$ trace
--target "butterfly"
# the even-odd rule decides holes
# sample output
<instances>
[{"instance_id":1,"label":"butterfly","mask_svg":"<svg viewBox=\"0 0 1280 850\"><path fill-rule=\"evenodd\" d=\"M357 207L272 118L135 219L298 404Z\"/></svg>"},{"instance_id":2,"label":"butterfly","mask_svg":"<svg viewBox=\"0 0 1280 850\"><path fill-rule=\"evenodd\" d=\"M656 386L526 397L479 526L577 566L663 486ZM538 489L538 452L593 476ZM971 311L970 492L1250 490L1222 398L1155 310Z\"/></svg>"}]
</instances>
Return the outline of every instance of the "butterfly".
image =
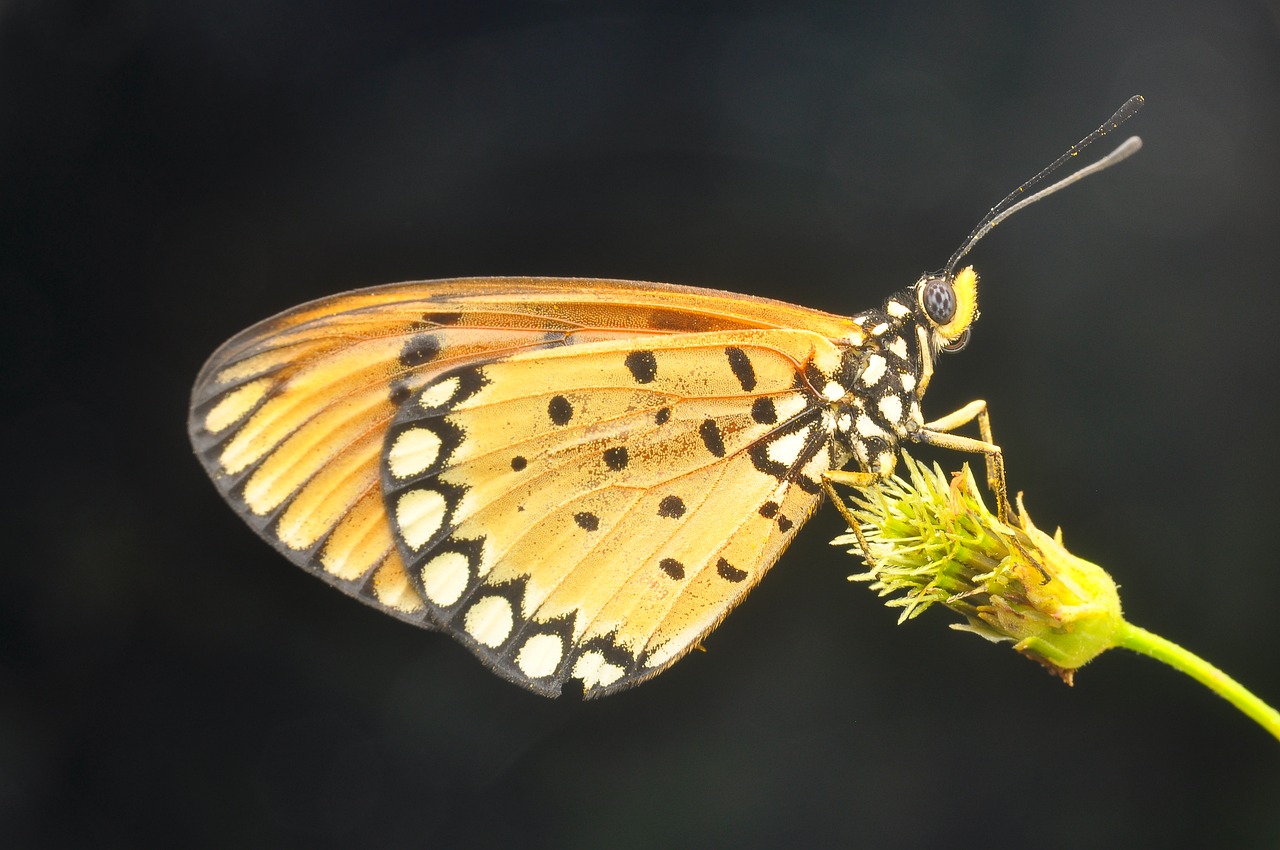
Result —
<instances>
[{"instance_id":1,"label":"butterfly","mask_svg":"<svg viewBox=\"0 0 1280 850\"><path fill-rule=\"evenodd\" d=\"M986 455L989 479L1005 508L1002 460L981 401L929 422L920 407L940 354L963 347L977 314L977 275L971 266L953 271L971 245L1010 212L1053 190L1018 200L1026 184L993 210L942 272L927 274L875 307L844 317L768 299L678 285L598 279L484 277L404 283L348 292L301 305L247 329L221 346L203 366L193 388L188 427L194 450L219 492L252 528L286 558L350 595L401 620L452 635L499 675L536 693L554 697L572 679L592 698L635 685L665 670L699 644L761 580L836 483L866 484L892 472L900 443L921 442ZM1063 158L1126 118L1133 101ZM982 439L951 433L977 418Z\"/></svg>"}]
</instances>

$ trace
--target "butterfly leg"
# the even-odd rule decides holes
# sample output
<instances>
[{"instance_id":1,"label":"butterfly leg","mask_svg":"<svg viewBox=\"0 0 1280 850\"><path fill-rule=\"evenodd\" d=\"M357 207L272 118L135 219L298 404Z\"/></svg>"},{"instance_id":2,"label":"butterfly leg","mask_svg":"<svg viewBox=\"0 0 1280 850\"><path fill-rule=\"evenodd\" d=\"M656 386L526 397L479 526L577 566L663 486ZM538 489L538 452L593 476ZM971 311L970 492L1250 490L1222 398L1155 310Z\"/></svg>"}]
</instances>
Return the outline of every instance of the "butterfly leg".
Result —
<instances>
[{"instance_id":1,"label":"butterfly leg","mask_svg":"<svg viewBox=\"0 0 1280 850\"><path fill-rule=\"evenodd\" d=\"M880 474L876 473L860 471L830 470L822 475L822 485L829 499L839 512L856 538L863 558L869 567L874 567L868 544L861 530L861 524L852 513L844 500L835 489L836 484L857 488L867 487L893 472L891 467ZM894 459L896 465L896 455Z\"/></svg>"},{"instance_id":2,"label":"butterfly leg","mask_svg":"<svg viewBox=\"0 0 1280 850\"><path fill-rule=\"evenodd\" d=\"M996 497L1000 521L1016 526L1020 525L1014 520L1009 501L1002 450L993 441L988 408L985 400L976 400L955 411L925 424L912 436L919 442L939 447L958 451L984 455L986 459L987 483ZM974 420L978 421L981 440L955 434L950 432Z\"/></svg>"}]
</instances>

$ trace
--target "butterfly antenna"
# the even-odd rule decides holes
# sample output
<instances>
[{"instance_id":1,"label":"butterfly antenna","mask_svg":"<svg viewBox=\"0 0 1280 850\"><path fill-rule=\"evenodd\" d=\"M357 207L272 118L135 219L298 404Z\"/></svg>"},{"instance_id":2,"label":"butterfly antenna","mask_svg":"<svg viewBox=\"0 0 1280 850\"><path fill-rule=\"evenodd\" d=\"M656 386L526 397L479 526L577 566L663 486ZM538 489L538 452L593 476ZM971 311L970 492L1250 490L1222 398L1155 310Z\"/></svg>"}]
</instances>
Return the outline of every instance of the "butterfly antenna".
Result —
<instances>
[{"instance_id":1,"label":"butterfly antenna","mask_svg":"<svg viewBox=\"0 0 1280 850\"><path fill-rule=\"evenodd\" d=\"M1102 159L1031 195L1025 195L1028 191L1093 142L1113 131L1140 109L1144 102L1143 96L1135 95L1128 100L1105 122L1029 180L1022 184L991 209L950 259L945 268L946 277L950 277L961 259L991 230L1015 212L1088 176L1123 161L1141 148L1141 139L1136 136L1131 137Z\"/></svg>"}]
</instances>

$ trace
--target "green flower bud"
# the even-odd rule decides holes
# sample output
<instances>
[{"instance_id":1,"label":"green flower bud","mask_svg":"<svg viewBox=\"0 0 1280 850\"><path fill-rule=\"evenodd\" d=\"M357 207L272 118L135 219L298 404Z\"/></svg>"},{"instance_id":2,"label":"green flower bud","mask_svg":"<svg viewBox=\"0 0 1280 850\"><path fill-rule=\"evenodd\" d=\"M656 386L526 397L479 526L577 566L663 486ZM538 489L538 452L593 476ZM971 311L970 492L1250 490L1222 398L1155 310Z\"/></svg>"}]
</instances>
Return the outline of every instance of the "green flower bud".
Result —
<instances>
[{"instance_id":1,"label":"green flower bud","mask_svg":"<svg viewBox=\"0 0 1280 850\"><path fill-rule=\"evenodd\" d=\"M898 622L909 620L934 604L942 604L965 619L952 627L996 641L1011 641L1014 648L1072 685L1074 671L1106 650L1118 646L1146 655L1189 675L1223 697L1280 741L1280 713L1214 666L1175 643L1124 621L1115 582L1099 567L1066 551L1060 530L1051 537L1034 526L1018 494L1015 526L1004 523L984 505L968 465L949 479L937 465L929 469L902 452L907 476L882 479L855 489L855 495L844 503L829 483L829 491L851 530L833 541L865 559L870 569L849 579L866 582L891 606L903 609Z\"/></svg>"},{"instance_id":2,"label":"green flower bud","mask_svg":"<svg viewBox=\"0 0 1280 850\"><path fill-rule=\"evenodd\" d=\"M1033 525L1019 496L1017 507L1018 528L1004 523L984 505L968 465L950 479L936 465L932 470L903 453L908 478L893 477L864 488L848 502L848 514L860 529L835 539L834 545L852 545L851 553L863 555L870 569L849 579L868 582L891 606L904 608L900 622L915 616L937 602L965 617L965 623L952 626L997 641L1013 641L1015 649L1071 683L1073 671L1118 643L1124 626L1115 582L1099 567L1066 551L1059 533L1051 538Z\"/></svg>"}]
</instances>

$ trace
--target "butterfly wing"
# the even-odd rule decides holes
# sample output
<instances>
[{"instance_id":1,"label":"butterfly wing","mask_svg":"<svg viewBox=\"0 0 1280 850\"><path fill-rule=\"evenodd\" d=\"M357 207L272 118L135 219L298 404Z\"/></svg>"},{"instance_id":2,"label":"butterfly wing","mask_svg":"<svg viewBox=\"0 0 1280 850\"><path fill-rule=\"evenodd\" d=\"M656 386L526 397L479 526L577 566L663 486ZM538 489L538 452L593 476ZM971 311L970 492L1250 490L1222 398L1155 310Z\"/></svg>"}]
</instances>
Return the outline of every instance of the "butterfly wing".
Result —
<instances>
[{"instance_id":1,"label":"butterfly wing","mask_svg":"<svg viewBox=\"0 0 1280 850\"><path fill-rule=\"evenodd\" d=\"M826 339L806 331L765 330L704 333L599 343L511 357L448 371L425 386L399 411L389 433L382 481L389 515L410 575L436 622L443 624L499 673L531 689L555 694L567 678L580 678L589 696L614 690L655 675L689 650L757 583L820 501L820 474L842 462L823 415L827 405L796 376Z\"/></svg>"},{"instance_id":2,"label":"butterfly wing","mask_svg":"<svg viewBox=\"0 0 1280 850\"><path fill-rule=\"evenodd\" d=\"M356 597L420 626L447 629L501 674L538 692L555 694L567 678L580 678L591 696L632 684L663 670L719 622L770 566L817 503L817 474L842 462L821 424L823 402L802 377L806 363L833 357L833 338L858 332L846 319L766 300L659 284L543 279L475 279L378 287L304 305L235 336L205 364L193 394L190 429L197 453L220 491L257 532L293 561Z\"/></svg>"}]
</instances>

